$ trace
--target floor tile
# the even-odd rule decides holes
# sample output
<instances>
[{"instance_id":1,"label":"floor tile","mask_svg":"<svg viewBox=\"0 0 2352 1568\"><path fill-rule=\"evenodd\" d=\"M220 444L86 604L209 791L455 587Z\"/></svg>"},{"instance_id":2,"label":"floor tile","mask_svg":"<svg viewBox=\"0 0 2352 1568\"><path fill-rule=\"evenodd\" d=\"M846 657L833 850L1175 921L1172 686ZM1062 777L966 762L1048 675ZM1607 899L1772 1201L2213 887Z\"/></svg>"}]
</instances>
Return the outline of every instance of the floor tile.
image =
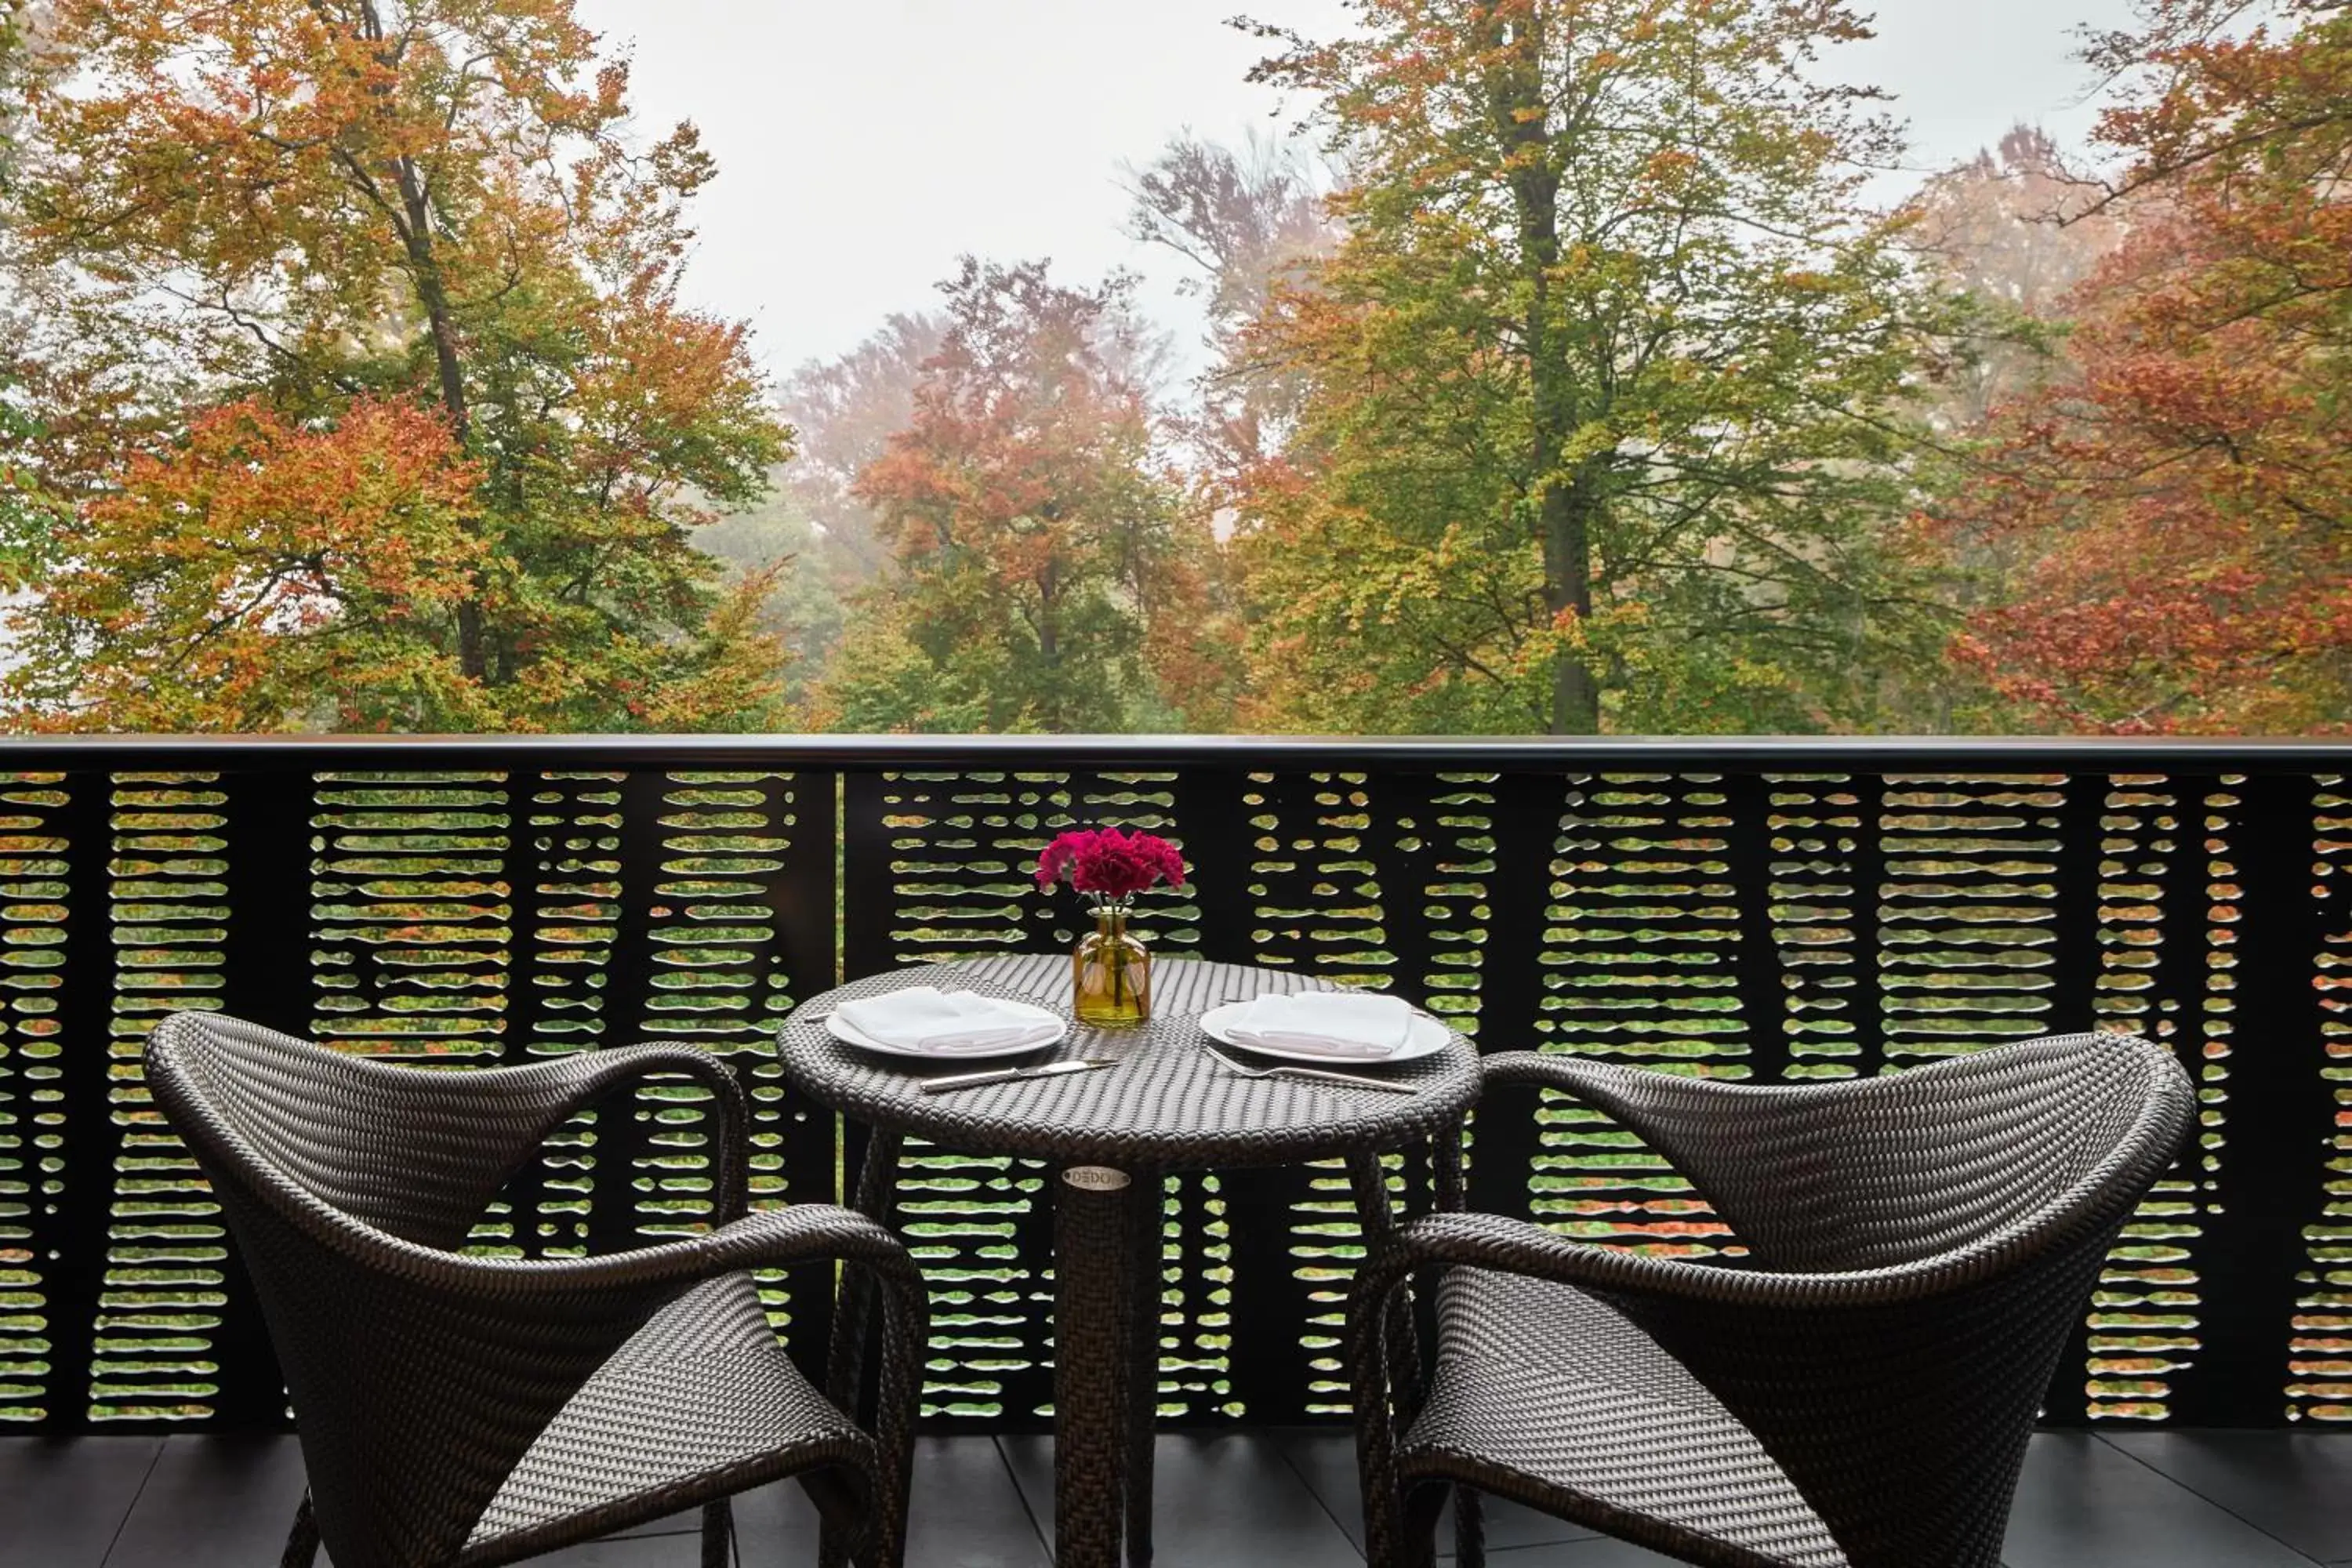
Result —
<instances>
[{"instance_id":1,"label":"floor tile","mask_svg":"<svg viewBox=\"0 0 2352 1568\"><path fill-rule=\"evenodd\" d=\"M908 1568L1047 1568L1050 1560L1021 1495L993 1440L984 1436L926 1436L917 1441L908 1521ZM799 1485L788 1480L744 1496L735 1505L740 1562L751 1564L814 1562L818 1519Z\"/></svg>"},{"instance_id":2,"label":"floor tile","mask_svg":"<svg viewBox=\"0 0 2352 1568\"><path fill-rule=\"evenodd\" d=\"M550 1564L556 1568L699 1568L699 1516L698 1510L688 1520L664 1522L664 1527L647 1533L643 1527L530 1559L531 1564ZM320 1552L314 1568L334 1568L330 1553ZM248 1563L276 1563L274 1554L267 1558L247 1560ZM741 1560L746 1563L760 1562L747 1552Z\"/></svg>"},{"instance_id":3,"label":"floor tile","mask_svg":"<svg viewBox=\"0 0 2352 1568\"><path fill-rule=\"evenodd\" d=\"M621 1539L677 1534L693 1534L700 1531L702 1510L698 1506L625 1530L614 1532L613 1539Z\"/></svg>"},{"instance_id":4,"label":"floor tile","mask_svg":"<svg viewBox=\"0 0 2352 1568\"><path fill-rule=\"evenodd\" d=\"M163 1447L163 1438L151 1436L89 1436L57 1441L15 1437L0 1438L0 1568L100 1568Z\"/></svg>"},{"instance_id":5,"label":"floor tile","mask_svg":"<svg viewBox=\"0 0 2352 1568\"><path fill-rule=\"evenodd\" d=\"M1360 1568L1361 1555L1323 1504L1285 1460L1276 1440L1260 1431L1210 1434L1162 1433L1155 1447L1154 1557L1171 1564L1282 1563L1283 1568ZM1018 1436L999 1439L1034 1514L1050 1534L1053 1506L1053 1447L1049 1436Z\"/></svg>"},{"instance_id":6,"label":"floor tile","mask_svg":"<svg viewBox=\"0 0 2352 1568\"><path fill-rule=\"evenodd\" d=\"M692 1534L668 1533L651 1537L624 1537L597 1541L530 1560L535 1568L699 1568L699 1541Z\"/></svg>"},{"instance_id":7,"label":"floor tile","mask_svg":"<svg viewBox=\"0 0 2352 1568\"><path fill-rule=\"evenodd\" d=\"M2352 1433L2327 1431L2234 1431L2183 1430L2116 1432L2102 1430L2098 1435L2115 1447L2311 1557L2327 1563L2352 1560Z\"/></svg>"},{"instance_id":8,"label":"floor tile","mask_svg":"<svg viewBox=\"0 0 2352 1568\"><path fill-rule=\"evenodd\" d=\"M239 1568L277 1560L306 1482L299 1444L292 1436L189 1436L169 1437L105 1562L105 1568ZM600 1564L698 1561L693 1550L678 1556L610 1554L602 1542L556 1553L545 1561L591 1568ZM613 1541L698 1533L701 1525L698 1508L618 1533ZM331 1568L331 1561L322 1552L321 1568Z\"/></svg>"},{"instance_id":9,"label":"floor tile","mask_svg":"<svg viewBox=\"0 0 2352 1568\"><path fill-rule=\"evenodd\" d=\"M2008 1568L2309 1568L2312 1560L2087 1432L2042 1433L2032 1439L2003 1552Z\"/></svg>"},{"instance_id":10,"label":"floor tile","mask_svg":"<svg viewBox=\"0 0 2352 1568\"><path fill-rule=\"evenodd\" d=\"M1594 1537L1584 1540L1489 1551L1488 1561L1496 1568L1675 1568L1679 1561L1609 1537Z\"/></svg>"},{"instance_id":11,"label":"floor tile","mask_svg":"<svg viewBox=\"0 0 2352 1568\"><path fill-rule=\"evenodd\" d=\"M2352 1563L2352 1433L2133 1432L2042 1434L2032 1444L2004 1556L2009 1568L2306 1568L2314 1563ZM0 1438L0 1568L191 1568L274 1561L301 1482L299 1450L291 1440L174 1437ZM1352 1441L1343 1431L1293 1429L1162 1436L1158 1445L1157 1539L1161 1562L1204 1564L1280 1563L1287 1568L1358 1568ZM918 1456L908 1568L1049 1568L1038 1521L1050 1530L1053 1484L1050 1438L924 1438ZM1562 1526L1528 1510L1493 1508L1489 1554L1498 1568L1656 1568L1665 1558L1604 1538L1532 1538ZM737 1500L742 1563L808 1562L814 1547L814 1515L796 1485L788 1481ZM699 1554L691 1513L544 1559L559 1568L694 1568Z\"/></svg>"},{"instance_id":12,"label":"floor tile","mask_svg":"<svg viewBox=\"0 0 2352 1568\"><path fill-rule=\"evenodd\" d=\"M733 1512L740 1562L746 1563L814 1563L818 1533L816 1513L797 1481L784 1480L739 1495L734 1500Z\"/></svg>"},{"instance_id":13,"label":"floor tile","mask_svg":"<svg viewBox=\"0 0 2352 1568\"><path fill-rule=\"evenodd\" d=\"M910 1503L908 1562L917 1568L1045 1568L1051 1559L1032 1511L994 1440L987 1437L926 1438L918 1444ZM1050 1513L1042 1516L1050 1530Z\"/></svg>"},{"instance_id":14,"label":"floor tile","mask_svg":"<svg viewBox=\"0 0 2352 1568\"><path fill-rule=\"evenodd\" d=\"M292 1438L178 1436L168 1438L90 1437L58 1443L0 1439L0 1568L226 1568L276 1561L305 1483L299 1446ZM1002 1453L988 1437L928 1437L919 1442L910 1521L909 1568L1048 1568L1050 1559ZM737 1539L744 1563L813 1561L816 1540L815 1514L797 1484L787 1480L736 1500ZM699 1510L692 1510L541 1560L563 1568L652 1568L698 1563Z\"/></svg>"},{"instance_id":15,"label":"floor tile","mask_svg":"<svg viewBox=\"0 0 2352 1568\"><path fill-rule=\"evenodd\" d=\"M1360 1551L1362 1540L1362 1519L1355 1438L1348 1429L1312 1428L1268 1429L1285 1455ZM1597 1532L1506 1500L1487 1497L1483 1502L1486 1541L1490 1551L1595 1538ZM1454 1536L1450 1505L1436 1531L1438 1551L1450 1554Z\"/></svg>"},{"instance_id":16,"label":"floor tile","mask_svg":"<svg viewBox=\"0 0 2352 1568\"><path fill-rule=\"evenodd\" d=\"M701 1510L698 1508L683 1513L671 1516L627 1530L614 1532L613 1539L626 1539L674 1535L696 1535L701 1530Z\"/></svg>"},{"instance_id":17,"label":"floor tile","mask_svg":"<svg viewBox=\"0 0 2352 1568\"><path fill-rule=\"evenodd\" d=\"M274 1562L281 1552L307 1482L299 1444L292 1436L223 1436L179 1435L167 1439L106 1562L107 1568L248 1568L251 1563Z\"/></svg>"}]
</instances>

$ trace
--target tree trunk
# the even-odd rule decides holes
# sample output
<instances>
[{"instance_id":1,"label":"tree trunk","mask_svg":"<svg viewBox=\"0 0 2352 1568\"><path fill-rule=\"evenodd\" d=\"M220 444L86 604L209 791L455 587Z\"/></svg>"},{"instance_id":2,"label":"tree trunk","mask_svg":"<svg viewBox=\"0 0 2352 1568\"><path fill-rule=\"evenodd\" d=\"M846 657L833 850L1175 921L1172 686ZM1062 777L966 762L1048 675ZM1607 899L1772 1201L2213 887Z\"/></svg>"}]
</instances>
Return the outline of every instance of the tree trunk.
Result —
<instances>
[{"instance_id":1,"label":"tree trunk","mask_svg":"<svg viewBox=\"0 0 2352 1568\"><path fill-rule=\"evenodd\" d=\"M1590 515L1594 507L1590 486L1581 475L1574 484L1551 483L1543 492L1541 511L1546 572L1546 601L1556 620L1571 612L1580 625L1591 612ZM1591 666L1583 659L1564 654L1554 661L1549 731L1555 734L1596 734L1600 729L1600 686Z\"/></svg>"},{"instance_id":2,"label":"tree trunk","mask_svg":"<svg viewBox=\"0 0 2352 1568\"><path fill-rule=\"evenodd\" d=\"M471 451L470 417L452 310L433 243L430 205L412 158L402 154L392 161L403 217L400 236L419 303L425 313L435 354L440 399L460 448ZM471 680L484 680L488 672L486 630L480 595L482 582L478 573L473 579L474 592L459 602L456 614L461 673ZM382 50L385 47L384 29L374 0L365 0L359 19L366 37Z\"/></svg>"},{"instance_id":3,"label":"tree trunk","mask_svg":"<svg viewBox=\"0 0 2352 1568\"><path fill-rule=\"evenodd\" d=\"M436 360L441 400L460 448L470 450L470 417L453 317L430 234L430 210L412 162L404 157L395 165L399 193L407 216L405 244L418 300L425 312ZM485 680L489 671L478 574L474 579L475 592L457 603L457 614L460 670L468 679Z\"/></svg>"},{"instance_id":4,"label":"tree trunk","mask_svg":"<svg viewBox=\"0 0 2352 1568\"><path fill-rule=\"evenodd\" d=\"M1588 468L1570 478L1559 472L1563 452L1578 420L1578 387L1549 326L1550 279L1560 257L1557 206L1561 176L1550 154L1549 112L1543 91L1541 15L1538 10L1510 22L1497 19L1491 5L1485 7L1496 58L1487 84L1491 121L1510 166L1508 177L1517 223L1521 275L1529 288L1524 324L1531 398L1530 479L1536 489L1545 579L1544 600L1556 624L1572 616L1580 624L1591 613L1591 523L1601 503ZM1589 661L1565 653L1555 658L1549 715L1550 733L1596 734L1600 727L1600 686Z\"/></svg>"}]
</instances>

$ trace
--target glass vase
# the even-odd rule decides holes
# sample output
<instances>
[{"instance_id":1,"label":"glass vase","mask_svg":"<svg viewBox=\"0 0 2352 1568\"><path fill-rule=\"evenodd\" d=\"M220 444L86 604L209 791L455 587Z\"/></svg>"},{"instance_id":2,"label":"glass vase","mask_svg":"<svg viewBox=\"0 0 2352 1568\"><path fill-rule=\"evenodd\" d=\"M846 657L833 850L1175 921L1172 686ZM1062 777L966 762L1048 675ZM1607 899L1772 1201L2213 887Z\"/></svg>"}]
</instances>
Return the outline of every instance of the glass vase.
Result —
<instances>
[{"instance_id":1,"label":"glass vase","mask_svg":"<svg viewBox=\"0 0 2352 1568\"><path fill-rule=\"evenodd\" d=\"M1127 931L1128 911L1121 909L1097 910L1097 929L1080 939L1073 953L1074 1016L1078 1024L1095 1026L1134 1026L1148 1021L1150 1015L1150 956L1148 949Z\"/></svg>"}]
</instances>

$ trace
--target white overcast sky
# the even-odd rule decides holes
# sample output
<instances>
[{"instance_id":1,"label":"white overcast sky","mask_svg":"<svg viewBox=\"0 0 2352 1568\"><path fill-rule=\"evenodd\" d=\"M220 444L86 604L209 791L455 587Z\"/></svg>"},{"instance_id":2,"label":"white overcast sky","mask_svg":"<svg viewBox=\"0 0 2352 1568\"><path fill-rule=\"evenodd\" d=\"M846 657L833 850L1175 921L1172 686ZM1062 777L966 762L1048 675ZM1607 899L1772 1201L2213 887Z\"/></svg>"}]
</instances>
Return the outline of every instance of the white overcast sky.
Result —
<instances>
[{"instance_id":1,"label":"white overcast sky","mask_svg":"<svg viewBox=\"0 0 2352 1568\"><path fill-rule=\"evenodd\" d=\"M1228 142L1290 121L1275 92L1243 80L1265 47L1223 24L1238 9L1319 37L1345 26L1341 0L578 0L580 16L634 58L635 110L646 133L691 117L721 166L697 210L702 239L688 280L694 302L753 322L761 358L776 372L850 349L888 312L926 308L961 253L1008 260L1048 256L1071 281L1090 281L1120 266L1146 275L1146 303L1189 342L1199 330L1171 289L1181 268L1125 237L1121 164L1143 164L1180 129ZM1895 92L1922 169L1957 161L2024 118L2079 143L2093 120L2072 30L2125 22L2130 0L1878 0L1877 40L1843 51L1842 74Z\"/></svg>"}]
</instances>

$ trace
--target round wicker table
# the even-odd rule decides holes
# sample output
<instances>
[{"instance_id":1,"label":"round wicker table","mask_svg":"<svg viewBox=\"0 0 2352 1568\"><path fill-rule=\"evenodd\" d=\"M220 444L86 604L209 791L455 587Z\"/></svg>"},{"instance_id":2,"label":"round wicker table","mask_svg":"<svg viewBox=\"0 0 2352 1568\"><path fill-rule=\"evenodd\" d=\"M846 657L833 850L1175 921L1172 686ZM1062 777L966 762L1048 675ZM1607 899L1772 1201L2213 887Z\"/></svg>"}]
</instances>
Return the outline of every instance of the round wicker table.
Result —
<instances>
[{"instance_id":1,"label":"round wicker table","mask_svg":"<svg viewBox=\"0 0 2352 1568\"><path fill-rule=\"evenodd\" d=\"M1058 1568L1116 1568L1123 1534L1129 1563L1150 1560L1150 1459L1158 1373L1159 1210L1164 1173L1347 1158L1361 1224L1370 1235L1393 1225L1381 1154L1432 1141L1438 1202L1458 1205L1459 1126L1478 1089L1475 1051L1456 1034L1438 1054L1379 1072L1417 1089L1410 1095L1286 1078L1242 1079L1204 1052L1197 1017L1215 1005L1268 992L1331 988L1325 983L1286 972L1179 960L1155 963L1152 1021L1123 1029L1073 1028L1064 1041L1019 1062L1117 1058L1112 1068L926 1095L925 1079L974 1069L970 1062L935 1065L860 1050L832 1038L822 1021L841 1001L919 984L1017 998L1068 1014L1071 961L1062 954L994 958L888 972L810 999L787 1018L779 1038L782 1070L793 1087L872 1129L855 1201L863 1213L889 1223L900 1147L909 1135L960 1152L1037 1157L1055 1165L1055 1534ZM866 1303L854 1275L836 1314L827 1389L845 1408L860 1390ZM1393 1331L1411 1331L1401 1311Z\"/></svg>"}]
</instances>

